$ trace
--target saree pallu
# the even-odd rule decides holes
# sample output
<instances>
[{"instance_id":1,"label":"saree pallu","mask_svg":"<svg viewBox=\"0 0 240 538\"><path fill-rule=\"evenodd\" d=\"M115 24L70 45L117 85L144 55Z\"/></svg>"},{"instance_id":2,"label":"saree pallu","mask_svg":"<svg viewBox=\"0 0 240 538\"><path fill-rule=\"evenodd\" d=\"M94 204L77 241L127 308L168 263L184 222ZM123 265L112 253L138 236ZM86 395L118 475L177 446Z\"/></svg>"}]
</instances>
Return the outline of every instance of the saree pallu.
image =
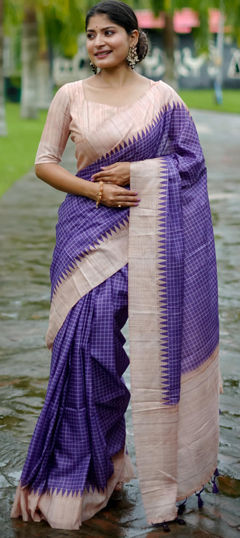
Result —
<instances>
[{"instance_id":1,"label":"saree pallu","mask_svg":"<svg viewBox=\"0 0 240 538\"><path fill-rule=\"evenodd\" d=\"M175 519L177 513L176 502L199 490L209 480L217 465L218 441L218 396L219 392L217 279L214 240L207 189L206 168L196 129L188 110L174 91L162 83L136 103L144 107L147 97L151 105L150 119L134 131L131 120L136 112L134 106L117 111L86 143L90 164L78 172L78 176L88 181L103 166L122 161L131 161L130 186L140 194L141 204L131 209L101 207L97 210L93 200L68 194L60 208L55 247L51 269L52 295L47 344L52 350L52 362L46 400L31 442L11 516L48 520L52 526L76 529L106 504L117 482L131 479L133 472L126 448L124 416L130 397L122 376L128 365L121 329L129 315L131 393L137 468L146 515L148 523L158 523Z\"/></svg>"}]
</instances>

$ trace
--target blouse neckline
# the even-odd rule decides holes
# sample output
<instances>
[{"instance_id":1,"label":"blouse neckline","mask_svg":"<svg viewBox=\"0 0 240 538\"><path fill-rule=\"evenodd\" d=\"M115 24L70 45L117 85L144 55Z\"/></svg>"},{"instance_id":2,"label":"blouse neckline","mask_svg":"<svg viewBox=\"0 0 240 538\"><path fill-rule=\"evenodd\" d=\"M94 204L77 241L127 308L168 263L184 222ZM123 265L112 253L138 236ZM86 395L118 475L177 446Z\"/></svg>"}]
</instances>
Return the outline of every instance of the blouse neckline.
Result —
<instances>
[{"instance_id":1,"label":"blouse neckline","mask_svg":"<svg viewBox=\"0 0 240 538\"><path fill-rule=\"evenodd\" d=\"M146 95L150 92L156 83L157 82L150 79L149 78L150 82L149 87L134 101L132 103L128 103L123 105L113 105L90 99L86 98L84 88L84 80L81 80L82 86L83 95L85 102L97 105L114 109L122 109L134 106L139 103L142 99L144 99Z\"/></svg>"}]
</instances>

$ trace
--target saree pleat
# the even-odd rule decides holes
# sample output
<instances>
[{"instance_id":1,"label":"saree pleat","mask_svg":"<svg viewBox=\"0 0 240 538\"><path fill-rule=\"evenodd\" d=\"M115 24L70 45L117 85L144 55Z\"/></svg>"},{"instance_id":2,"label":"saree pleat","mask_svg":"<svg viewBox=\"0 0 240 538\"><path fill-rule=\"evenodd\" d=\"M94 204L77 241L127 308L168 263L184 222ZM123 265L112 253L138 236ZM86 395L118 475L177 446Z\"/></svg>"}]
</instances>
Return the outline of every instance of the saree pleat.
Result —
<instances>
[{"instance_id":1,"label":"saree pleat","mask_svg":"<svg viewBox=\"0 0 240 538\"><path fill-rule=\"evenodd\" d=\"M52 515L50 525L65 528L78 528L82 521L104 506L119 476L127 478L133 474L126 450L124 414L131 396L121 378L129 362L123 347L125 341L120 331L129 314L130 344L131 393L137 467L146 518L149 523L159 523L176 518L176 502L199 490L210 478L217 465L218 441L218 396L219 390L217 277L214 241L207 189L206 166L194 124L188 110L174 91L163 83L155 83L148 92L131 107L116 111L82 142L85 166L76 174L87 181L103 166L122 161L131 161L130 186L137 191L141 199L140 205L129 210L102 206L96 211L94 200L68 194L60 209L55 248L51 267L52 301L47 345L53 348L50 378L45 404L32 439L11 517L28 513L28 502L41 512L40 516L50 521L43 508L56 501L58 508L70 494L77 498L72 522ZM84 501L92 493L92 509L83 510Z\"/></svg>"},{"instance_id":2,"label":"saree pleat","mask_svg":"<svg viewBox=\"0 0 240 538\"><path fill-rule=\"evenodd\" d=\"M84 493L96 490L95 497L99 503L98 492L104 497L108 482L114 471L113 457L123 451L122 459L128 468L128 476L133 477L133 470L124 451L125 445L125 423L124 414L128 405L130 395L122 376L129 363L128 358L123 348L125 340L120 330L127 320L127 290L128 286L127 265L102 284L83 297L70 312L55 339L53 349L50 376L45 403L35 429L21 477L22 497L26 497L26 487L31 499L38 499L46 492L62 497L64 494L78 496L78 501ZM112 480L112 487L108 493L108 498L116 483ZM55 521L55 526L60 523Z\"/></svg>"}]
</instances>

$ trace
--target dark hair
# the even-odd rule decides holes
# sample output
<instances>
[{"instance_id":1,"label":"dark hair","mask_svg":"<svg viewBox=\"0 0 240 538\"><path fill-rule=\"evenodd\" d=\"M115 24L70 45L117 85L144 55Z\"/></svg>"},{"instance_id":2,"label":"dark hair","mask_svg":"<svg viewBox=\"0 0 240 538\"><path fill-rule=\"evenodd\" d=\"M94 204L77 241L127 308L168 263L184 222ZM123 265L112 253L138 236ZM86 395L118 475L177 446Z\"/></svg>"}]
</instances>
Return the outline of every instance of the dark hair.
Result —
<instances>
[{"instance_id":1,"label":"dark hair","mask_svg":"<svg viewBox=\"0 0 240 538\"><path fill-rule=\"evenodd\" d=\"M139 32L139 37L137 45L137 52L139 61L143 60L147 53L148 49L148 41L146 33L138 27L138 23L137 18L134 12L130 6L121 1L115 0L107 0L98 3L89 10L86 16L85 28L87 29L90 18L96 14L103 14L107 15L110 20L116 24L124 28L129 36L136 28Z\"/></svg>"}]
</instances>

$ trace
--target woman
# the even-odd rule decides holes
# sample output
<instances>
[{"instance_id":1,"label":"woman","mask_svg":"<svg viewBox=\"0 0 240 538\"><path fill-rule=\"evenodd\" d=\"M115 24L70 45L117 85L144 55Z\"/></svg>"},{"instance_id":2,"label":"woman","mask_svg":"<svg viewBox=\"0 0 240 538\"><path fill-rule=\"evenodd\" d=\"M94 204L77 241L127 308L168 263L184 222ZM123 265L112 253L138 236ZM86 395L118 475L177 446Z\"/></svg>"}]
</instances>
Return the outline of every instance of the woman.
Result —
<instances>
[{"instance_id":1,"label":"woman","mask_svg":"<svg viewBox=\"0 0 240 538\"><path fill-rule=\"evenodd\" d=\"M128 363L121 331L129 313L131 370L131 389L137 468L147 521L154 525L173 520L177 517L176 502L198 491L209 480L217 465L218 435L218 322L215 250L206 182L206 168L195 127L186 107L177 94L166 84L149 80L134 72L133 65L143 59L147 51L146 35L138 28L136 16L127 4L110 0L98 4L89 11L86 21L87 49L95 75L85 80L64 85L57 93L52 102L36 158L36 175L54 187L68 193L60 209L51 271L52 291L50 318L47 342L52 351L50 378L45 403L34 433L13 506L11 517L23 516L24 521L46 519L52 527L75 529L106 505L111 493L134 475L126 449L124 416L130 396L122 378ZM75 177L59 165L69 134L75 144L78 172Z\"/></svg>"}]
</instances>

